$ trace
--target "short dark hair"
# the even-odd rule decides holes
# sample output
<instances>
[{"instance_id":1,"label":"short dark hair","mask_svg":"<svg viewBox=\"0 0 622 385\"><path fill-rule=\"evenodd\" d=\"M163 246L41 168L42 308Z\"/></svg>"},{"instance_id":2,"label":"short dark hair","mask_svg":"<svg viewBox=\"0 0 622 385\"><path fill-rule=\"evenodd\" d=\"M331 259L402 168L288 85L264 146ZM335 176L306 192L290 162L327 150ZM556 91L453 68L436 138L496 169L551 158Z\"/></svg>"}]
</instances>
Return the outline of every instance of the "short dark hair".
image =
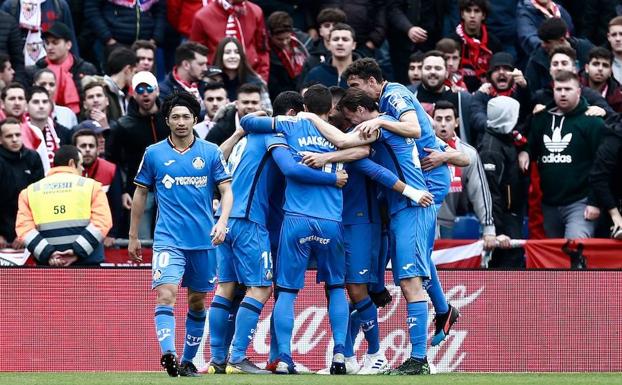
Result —
<instances>
[{"instance_id":1,"label":"short dark hair","mask_svg":"<svg viewBox=\"0 0 622 385\"><path fill-rule=\"evenodd\" d=\"M349 25L345 23L336 23L330 31L329 36L330 37L334 31L349 31L351 34L353 40L356 40L356 34L354 29Z\"/></svg>"},{"instance_id":2,"label":"short dark hair","mask_svg":"<svg viewBox=\"0 0 622 385\"><path fill-rule=\"evenodd\" d=\"M349 65L342 75L343 78L347 80L351 76L356 76L364 80L368 79L372 77L379 83L384 81L383 75L379 65L374 59L370 58L363 58L355 61Z\"/></svg>"},{"instance_id":3,"label":"short dark hair","mask_svg":"<svg viewBox=\"0 0 622 385\"><path fill-rule=\"evenodd\" d=\"M570 71L562 70L564 71L560 71L555 75L553 80L556 82L564 82L568 81L573 80L580 84L579 76L575 73Z\"/></svg>"},{"instance_id":4,"label":"short dark hair","mask_svg":"<svg viewBox=\"0 0 622 385\"><path fill-rule=\"evenodd\" d=\"M484 0L459 0L458 2L459 12L461 13L469 7L473 6L477 6L478 7L482 10L483 14L487 16L489 14L490 8L488 1Z\"/></svg>"},{"instance_id":5,"label":"short dark hair","mask_svg":"<svg viewBox=\"0 0 622 385\"><path fill-rule=\"evenodd\" d=\"M554 55L559 54L563 54L571 58L572 61L576 61L577 57L576 50L573 48L569 46L562 45L558 45L553 48L550 53L549 58L552 58Z\"/></svg>"},{"instance_id":6,"label":"short dark hair","mask_svg":"<svg viewBox=\"0 0 622 385\"><path fill-rule=\"evenodd\" d=\"M72 135L71 140L72 143L75 147L77 144L77 138L85 136L90 136L94 137L97 142L97 135L93 130L89 129L81 129L77 131Z\"/></svg>"},{"instance_id":7,"label":"short dark hair","mask_svg":"<svg viewBox=\"0 0 622 385\"><path fill-rule=\"evenodd\" d=\"M563 19L556 17L553 18L545 19L540 25L538 29L538 37L543 41L557 40L562 38L566 36L568 31L567 25Z\"/></svg>"},{"instance_id":8,"label":"short dark hair","mask_svg":"<svg viewBox=\"0 0 622 385\"><path fill-rule=\"evenodd\" d=\"M443 38L438 41L435 46L435 50L442 52L444 54L450 54L455 52L456 51L460 52L462 48L460 43L457 41L453 39L449 38Z\"/></svg>"},{"instance_id":9,"label":"short dark hair","mask_svg":"<svg viewBox=\"0 0 622 385\"><path fill-rule=\"evenodd\" d=\"M261 95L262 90L260 86L256 84L252 83L244 83L238 88L237 93L238 95L242 93L246 94L257 93Z\"/></svg>"},{"instance_id":10,"label":"short dark hair","mask_svg":"<svg viewBox=\"0 0 622 385\"><path fill-rule=\"evenodd\" d=\"M281 11L275 11L269 15L266 24L268 30L271 35L276 35L285 32L293 32L293 20L291 16L285 12Z\"/></svg>"},{"instance_id":11,"label":"short dark hair","mask_svg":"<svg viewBox=\"0 0 622 385\"><path fill-rule=\"evenodd\" d=\"M148 49L153 51L155 57L155 53L157 49L156 45L149 41L145 40L137 40L131 45L130 49L134 51L135 52L139 49Z\"/></svg>"},{"instance_id":12,"label":"short dark hair","mask_svg":"<svg viewBox=\"0 0 622 385\"><path fill-rule=\"evenodd\" d=\"M438 50L431 50L429 51L428 51L424 54L423 59L424 60L429 57L439 57L443 59L444 62L445 60L445 58L444 53Z\"/></svg>"},{"instance_id":13,"label":"short dark hair","mask_svg":"<svg viewBox=\"0 0 622 385\"><path fill-rule=\"evenodd\" d=\"M589 51L587 64L588 63L592 61L592 59L603 59L607 60L611 64L613 63L614 57L612 52L606 48L596 46Z\"/></svg>"},{"instance_id":14,"label":"short dark hair","mask_svg":"<svg viewBox=\"0 0 622 385\"><path fill-rule=\"evenodd\" d=\"M378 108L374 99L370 97L367 93L359 89L354 88L350 88L346 90L344 95L339 102L337 106L337 110L343 111L344 108L350 111L356 111L357 107L360 106L370 111L377 111Z\"/></svg>"},{"instance_id":15,"label":"short dark hair","mask_svg":"<svg viewBox=\"0 0 622 385\"><path fill-rule=\"evenodd\" d=\"M209 82L204 85L204 91L210 91L220 89L225 87L224 83L219 81L215 81L213 82Z\"/></svg>"},{"instance_id":16,"label":"short dark hair","mask_svg":"<svg viewBox=\"0 0 622 385\"><path fill-rule=\"evenodd\" d=\"M80 152L76 146L72 145L62 145L55 153L53 162L55 166L68 166L70 160L74 160L75 164L77 165L79 161L80 157Z\"/></svg>"},{"instance_id":17,"label":"short dark hair","mask_svg":"<svg viewBox=\"0 0 622 385\"><path fill-rule=\"evenodd\" d=\"M330 86L329 89L330 93L331 91L332 99L335 100L335 99L339 100L344 96L346 91L345 89L338 86Z\"/></svg>"},{"instance_id":18,"label":"short dark hair","mask_svg":"<svg viewBox=\"0 0 622 385\"><path fill-rule=\"evenodd\" d=\"M311 112L317 114L326 114L331 110L332 106L332 96L329 89L325 86L321 84L317 84L308 88L303 97L304 104L310 113Z\"/></svg>"},{"instance_id":19,"label":"short dark hair","mask_svg":"<svg viewBox=\"0 0 622 385\"><path fill-rule=\"evenodd\" d=\"M106 89L106 84L102 81L98 80L94 80L87 83L87 84L83 86L81 94L84 96L86 95L86 92L96 87L101 87L103 92L105 93Z\"/></svg>"},{"instance_id":20,"label":"short dark hair","mask_svg":"<svg viewBox=\"0 0 622 385\"><path fill-rule=\"evenodd\" d=\"M114 49L109 55L106 64L107 73L112 75L121 72L126 66L135 67L138 61L135 51L125 47L120 47Z\"/></svg>"},{"instance_id":21,"label":"short dark hair","mask_svg":"<svg viewBox=\"0 0 622 385\"><path fill-rule=\"evenodd\" d=\"M25 87L20 83L16 82L13 82L4 87L0 93L0 99L4 101L6 98L9 90L12 89L19 89L23 90L25 95L27 91Z\"/></svg>"},{"instance_id":22,"label":"short dark hair","mask_svg":"<svg viewBox=\"0 0 622 385\"><path fill-rule=\"evenodd\" d=\"M343 23L347 21L347 16L344 11L338 8L326 8L321 10L317 16L316 21L318 26L326 22L337 23Z\"/></svg>"},{"instance_id":23,"label":"short dark hair","mask_svg":"<svg viewBox=\"0 0 622 385\"><path fill-rule=\"evenodd\" d=\"M184 90L175 90L174 92L165 98L161 106L162 114L167 119L172 109L177 106L182 106L187 107L196 119L200 116L201 107L199 103L193 95L188 92Z\"/></svg>"},{"instance_id":24,"label":"short dark hair","mask_svg":"<svg viewBox=\"0 0 622 385\"><path fill-rule=\"evenodd\" d=\"M285 91L278 94L274 100L273 105L273 116L284 115L292 108L296 113L300 112L304 110L304 103L303 98L298 92L294 91Z\"/></svg>"},{"instance_id":25,"label":"short dark hair","mask_svg":"<svg viewBox=\"0 0 622 385\"><path fill-rule=\"evenodd\" d=\"M451 109L453 111L455 119L456 118L458 118L458 112L456 106L451 102L447 100L440 100L435 103L434 107L434 111L439 110ZM434 112L431 114L434 115Z\"/></svg>"},{"instance_id":26,"label":"short dark hair","mask_svg":"<svg viewBox=\"0 0 622 385\"><path fill-rule=\"evenodd\" d=\"M44 87L38 86L32 86L28 91L26 95L26 102L30 102L32 98L35 94L41 93L45 94L49 99L50 97L50 96L48 92Z\"/></svg>"},{"instance_id":27,"label":"short dark hair","mask_svg":"<svg viewBox=\"0 0 622 385\"><path fill-rule=\"evenodd\" d=\"M184 61L191 61L195 59L195 53L200 55L207 56L208 54L208 48L200 43L192 42L187 42L178 46L175 52L175 65L178 66Z\"/></svg>"},{"instance_id":28,"label":"short dark hair","mask_svg":"<svg viewBox=\"0 0 622 385\"><path fill-rule=\"evenodd\" d=\"M9 55L4 53L0 53L0 71L4 71L7 62L11 63L10 62L10 58L11 59Z\"/></svg>"},{"instance_id":29,"label":"short dark hair","mask_svg":"<svg viewBox=\"0 0 622 385\"><path fill-rule=\"evenodd\" d=\"M20 123L16 118L12 117L8 117L0 121L0 135L2 134L2 130L5 125L12 124L20 125Z\"/></svg>"},{"instance_id":30,"label":"short dark hair","mask_svg":"<svg viewBox=\"0 0 622 385\"><path fill-rule=\"evenodd\" d=\"M412 53L409 57L409 63L418 62L422 62L424 57L424 53L420 51L416 51L418 52Z\"/></svg>"}]
</instances>

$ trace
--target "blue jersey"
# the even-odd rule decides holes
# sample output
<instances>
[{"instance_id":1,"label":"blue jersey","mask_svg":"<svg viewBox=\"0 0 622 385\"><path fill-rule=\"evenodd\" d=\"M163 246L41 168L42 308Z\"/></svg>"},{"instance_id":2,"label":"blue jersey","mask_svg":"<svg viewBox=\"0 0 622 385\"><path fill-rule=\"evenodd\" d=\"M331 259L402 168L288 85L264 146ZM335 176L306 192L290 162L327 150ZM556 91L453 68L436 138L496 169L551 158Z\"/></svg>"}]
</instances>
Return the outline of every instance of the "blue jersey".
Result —
<instances>
[{"instance_id":1,"label":"blue jersey","mask_svg":"<svg viewBox=\"0 0 622 385\"><path fill-rule=\"evenodd\" d=\"M402 181L416 189L427 191L426 183L421 168L416 144L414 139L410 138L404 138L385 129L381 129L378 138L372 145L374 152L373 156L374 160L397 175ZM390 213L393 214L404 208L418 205L399 193L392 190L387 190L387 199ZM384 119L391 119L387 117Z\"/></svg>"},{"instance_id":2,"label":"blue jersey","mask_svg":"<svg viewBox=\"0 0 622 385\"><path fill-rule=\"evenodd\" d=\"M281 185L280 181L283 177L272 157L269 150L274 145L280 145L278 138L275 142L275 134L249 134L238 141L232 150L228 160L229 169L232 174L232 190L235 201L230 217L247 219L263 226L267 226L270 209L270 197L273 192L279 194L273 187Z\"/></svg>"},{"instance_id":3,"label":"blue jersey","mask_svg":"<svg viewBox=\"0 0 622 385\"><path fill-rule=\"evenodd\" d=\"M387 83L384 86L380 97L379 104L380 111L398 120L405 113L409 111L415 111L421 130L421 136L415 141L418 149L420 161L428 155L424 148L435 149L433 150L444 151L444 147L440 146L435 133L430 116L425 111L412 92L400 83ZM450 182L450 177L449 170L446 163L432 170L424 172L424 175L428 191L434 195L435 203L442 203L448 191Z\"/></svg>"},{"instance_id":4,"label":"blue jersey","mask_svg":"<svg viewBox=\"0 0 622 385\"><path fill-rule=\"evenodd\" d=\"M188 250L199 249L210 249L214 247L211 242L210 233L214 225L214 219L212 211L212 199L215 186L231 179L221 151L217 146L202 139L197 139L184 151L178 151L168 137L167 139L147 147L135 180L136 185L154 189L158 207L158 213L154 238L154 244Z\"/></svg>"},{"instance_id":5,"label":"blue jersey","mask_svg":"<svg viewBox=\"0 0 622 385\"><path fill-rule=\"evenodd\" d=\"M333 186L302 183L288 178L285 193L285 200L284 211L289 213L330 220L342 221L343 198L341 189ZM277 133L282 133L296 160L301 159L300 152L305 151L321 153L336 151L336 147L326 139L310 121L287 116L277 116L274 121L274 128ZM343 163L326 164L322 171L333 173L343 169Z\"/></svg>"},{"instance_id":6,"label":"blue jersey","mask_svg":"<svg viewBox=\"0 0 622 385\"><path fill-rule=\"evenodd\" d=\"M348 182L343 188L343 219L342 221L344 225L379 223L380 218L379 213L378 202L376 197L377 193L375 183L356 167L356 162L346 164L346 170L348 174Z\"/></svg>"}]
</instances>

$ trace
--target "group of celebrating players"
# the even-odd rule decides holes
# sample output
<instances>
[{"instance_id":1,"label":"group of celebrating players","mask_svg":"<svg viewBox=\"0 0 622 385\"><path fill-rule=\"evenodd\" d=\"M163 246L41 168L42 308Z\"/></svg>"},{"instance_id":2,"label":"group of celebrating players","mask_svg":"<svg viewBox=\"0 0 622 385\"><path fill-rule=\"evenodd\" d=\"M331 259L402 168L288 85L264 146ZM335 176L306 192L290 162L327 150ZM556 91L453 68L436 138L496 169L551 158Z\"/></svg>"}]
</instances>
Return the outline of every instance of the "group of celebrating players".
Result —
<instances>
[{"instance_id":1,"label":"group of celebrating players","mask_svg":"<svg viewBox=\"0 0 622 385\"><path fill-rule=\"evenodd\" d=\"M317 281L324 283L334 346L329 374L430 374L430 368L426 358L428 311L426 291L435 309L435 332L431 345L442 343L459 314L456 308L448 304L431 257L436 228L436 213L449 189L450 174L446 163L424 172L419 164L428 151L448 151L450 162L463 167L469 160L437 139L429 117L410 91L400 84L384 81L378 64L372 59L359 59L343 73L350 87L336 104L329 89L321 85L310 86L302 95L292 91L283 92L273 101L274 118L256 113L242 117L239 129L219 147L195 137L193 130L201 109L192 95L183 92L170 95L161 107L172 134L168 139L148 147L135 180L138 187L132 203L129 252L136 261L142 259L137 234L148 190L154 190L159 208L153 244L152 285L157 294L154 322L162 354L161 363L170 376L199 376L193 361L200 344L206 319L209 315L209 341L212 355L208 373L297 374L291 351L295 299L304 285L305 274L310 258L317 262ZM384 271L390 259L395 285L399 285L407 304L407 325L412 347L410 358L395 369L388 368L388 361L380 347L377 308L392 300L384 285ZM274 292L275 301L270 330L270 354L265 371L254 364L246 355L264 305ZM174 309L179 283L188 289L188 309L183 354L179 360L175 348L175 322ZM368 346L362 367L358 366L352 343L362 328ZM205 296L218 282L208 315L204 305ZM212 202L217 187L220 205L214 214Z\"/></svg>"}]
</instances>

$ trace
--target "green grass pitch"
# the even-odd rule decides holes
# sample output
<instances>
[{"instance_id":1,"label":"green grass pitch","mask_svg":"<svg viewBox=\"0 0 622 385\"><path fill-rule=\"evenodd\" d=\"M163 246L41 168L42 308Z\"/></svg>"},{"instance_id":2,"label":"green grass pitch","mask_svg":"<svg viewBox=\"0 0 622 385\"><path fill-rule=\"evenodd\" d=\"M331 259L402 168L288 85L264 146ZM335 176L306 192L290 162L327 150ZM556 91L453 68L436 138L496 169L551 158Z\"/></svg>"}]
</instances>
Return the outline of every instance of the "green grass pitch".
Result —
<instances>
[{"instance_id":1,"label":"green grass pitch","mask_svg":"<svg viewBox=\"0 0 622 385\"><path fill-rule=\"evenodd\" d=\"M291 384L310 385L369 385L373 384L408 385L424 384L429 385L441 384L462 385L484 385L493 384L516 385L529 384L564 385L587 384L591 385L608 384L622 384L622 373L534 373L516 374L498 373L482 374L462 373L440 374L429 376L406 376L402 377L386 376L345 376L341 377L314 375L282 376L270 375L263 376L253 375L205 375L199 378L170 378L164 373L79 372L68 373L0 373L0 385L12 385L16 384L25 385L112 385L116 384L125 385L194 384L225 385L287 385Z\"/></svg>"}]
</instances>

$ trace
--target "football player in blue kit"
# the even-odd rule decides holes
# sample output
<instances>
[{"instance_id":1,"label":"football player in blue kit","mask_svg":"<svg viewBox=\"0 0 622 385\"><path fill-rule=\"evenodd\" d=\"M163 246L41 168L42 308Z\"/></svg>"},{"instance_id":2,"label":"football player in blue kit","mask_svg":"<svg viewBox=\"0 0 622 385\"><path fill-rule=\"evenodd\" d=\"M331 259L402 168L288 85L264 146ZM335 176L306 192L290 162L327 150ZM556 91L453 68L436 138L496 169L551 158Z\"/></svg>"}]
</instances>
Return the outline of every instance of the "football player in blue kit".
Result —
<instances>
[{"instance_id":1,"label":"football player in blue kit","mask_svg":"<svg viewBox=\"0 0 622 385\"><path fill-rule=\"evenodd\" d=\"M191 94L184 91L168 96L162 104L162 110L172 134L165 140L147 147L134 182L137 186L132 203L128 251L133 260L141 260L141 246L137 236L148 190L154 189L159 210L154 236L152 270L152 288L157 292L157 303L154 316L156 331L162 354L161 364L170 376L198 376L197 369L192 363L202 339L206 317L204 302L206 293L213 290L216 279L216 247L224 241L229 216L232 206L231 178L221 152L218 147L193 135L193 127L197 122L200 112L200 105ZM180 281L182 287L188 287L188 311L186 319L186 331L183 355L179 364L175 348L175 324L174 307ZM221 216L216 222L212 212L213 191L217 187L221 195Z\"/></svg>"},{"instance_id":2,"label":"football player in blue kit","mask_svg":"<svg viewBox=\"0 0 622 385\"><path fill-rule=\"evenodd\" d=\"M280 186L281 172L288 178L302 183L341 187L347 182L347 174L343 171L328 173L310 168L295 161L287 146L273 134L244 134L244 130L239 130L220 147L228 158L228 165L232 175L232 189L236 203L230 215L229 229L224 242L218 249L218 274L219 284L211 306L210 315L210 343L212 358L208 371L215 373L235 373L266 374L271 372L259 368L246 357L246 351L251 340L264 305L272 293L273 264L267 224L270 213L269 196L281 193L274 190L275 186ZM227 331L227 319L238 282L245 285L248 289L237 313L230 357L225 367L228 348L225 342ZM294 114L302 109L303 103L302 97L296 91L278 95L273 106L276 114L290 112ZM242 126L252 125L252 119L243 121ZM230 149L231 143L237 143ZM220 216L220 209L215 216Z\"/></svg>"},{"instance_id":3,"label":"football player in blue kit","mask_svg":"<svg viewBox=\"0 0 622 385\"><path fill-rule=\"evenodd\" d=\"M361 59L351 64L344 73L350 87L358 88L378 102L380 112L389 115L404 122L410 122L419 126L420 136L416 142L421 162L425 159L429 151L446 151L446 162L461 167L469 165L469 160L466 155L447 146L436 137L430 117L409 90L401 84L388 82L383 79L381 70L374 59ZM447 303L434 263L430 265L430 279L425 281L425 287L435 309L435 330L431 345L436 346L445 339L451 327L457 320L459 316L459 310ZM434 195L435 207L437 213L448 192L450 184L450 177L448 168L445 163L428 171L424 171L424 175L429 191ZM379 119L371 119L360 123L357 128L364 135L368 135L379 126ZM428 235L429 252L431 256L435 237L436 219L435 215L434 226ZM405 132L394 131L400 135Z\"/></svg>"}]
</instances>

